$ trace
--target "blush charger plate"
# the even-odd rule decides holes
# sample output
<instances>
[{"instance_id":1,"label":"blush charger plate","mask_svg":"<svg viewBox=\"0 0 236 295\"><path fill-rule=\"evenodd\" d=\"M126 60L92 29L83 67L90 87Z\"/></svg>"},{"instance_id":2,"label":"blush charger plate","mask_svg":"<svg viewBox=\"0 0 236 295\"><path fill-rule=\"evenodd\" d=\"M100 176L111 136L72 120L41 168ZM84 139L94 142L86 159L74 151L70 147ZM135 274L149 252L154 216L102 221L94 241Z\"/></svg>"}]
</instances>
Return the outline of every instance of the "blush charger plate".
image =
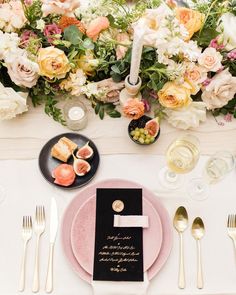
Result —
<instances>
[{"instance_id":1,"label":"blush charger plate","mask_svg":"<svg viewBox=\"0 0 236 295\"><path fill-rule=\"evenodd\" d=\"M161 220L162 226L162 243L160 251L158 257L152 265L147 271L148 279L150 280L154 278L164 265L168 258L172 248L173 240L173 236L171 222L168 212L162 204L155 195L155 194L146 188L135 182L121 179L108 179L96 183L91 185L84 189L71 201L66 210L63 217L61 227L61 240L65 256L69 262L74 271L78 274L80 278L91 284L92 279L92 275L85 271L83 267L79 263L74 255L71 243L71 230L74 218L76 215L80 207L92 196L96 194L96 188L142 188L144 198L151 202L151 203L157 212Z\"/></svg>"},{"instance_id":2,"label":"blush charger plate","mask_svg":"<svg viewBox=\"0 0 236 295\"><path fill-rule=\"evenodd\" d=\"M74 218L71 229L71 243L73 252L78 262L82 267L87 272L92 275L93 273L94 252L95 248L95 235L96 213L96 194L87 200L80 208ZM149 227L143 229L143 245L144 267L144 273L149 269L156 259L158 255L161 248L162 240L162 226L160 218L156 211L150 202L143 198L143 215L148 216L149 220Z\"/></svg>"}]
</instances>

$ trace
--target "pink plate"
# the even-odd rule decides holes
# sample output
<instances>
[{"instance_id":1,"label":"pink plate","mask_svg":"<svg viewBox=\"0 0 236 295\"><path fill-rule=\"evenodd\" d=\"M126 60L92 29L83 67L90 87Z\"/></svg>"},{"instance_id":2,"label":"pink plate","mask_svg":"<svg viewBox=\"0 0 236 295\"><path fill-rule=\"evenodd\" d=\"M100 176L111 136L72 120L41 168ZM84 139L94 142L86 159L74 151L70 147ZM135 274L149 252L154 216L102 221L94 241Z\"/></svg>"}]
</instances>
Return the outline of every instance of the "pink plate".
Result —
<instances>
[{"instance_id":1,"label":"pink plate","mask_svg":"<svg viewBox=\"0 0 236 295\"><path fill-rule=\"evenodd\" d=\"M79 263L89 274L93 275L94 248L95 244L95 234L96 212L96 196L92 196L81 206L73 221L71 229L71 243L73 252L76 258ZM157 212L154 208L151 203L144 198L143 201L143 214L149 217L149 228L143 230L144 260L144 271L147 271L155 261L158 255L161 248L162 240L162 226L160 218Z\"/></svg>"},{"instance_id":2,"label":"pink plate","mask_svg":"<svg viewBox=\"0 0 236 295\"><path fill-rule=\"evenodd\" d=\"M61 228L61 236L63 249L66 256L72 267L77 274L84 280L91 283L92 277L89 273L85 271L82 267L77 261L73 253L71 243L71 229L74 217L77 213L79 208L87 201L89 197L95 195L97 188L143 188L143 196L152 203L153 206L156 210L161 220L162 225L163 237L162 245L157 259L147 271L149 280L151 280L160 270L164 265L169 256L172 246L172 228L170 219L168 213L165 208L154 194L150 191L144 187L137 183L130 181L119 179L110 179L101 181L93 185L89 186L80 192L70 203L65 211L62 221Z\"/></svg>"}]
</instances>

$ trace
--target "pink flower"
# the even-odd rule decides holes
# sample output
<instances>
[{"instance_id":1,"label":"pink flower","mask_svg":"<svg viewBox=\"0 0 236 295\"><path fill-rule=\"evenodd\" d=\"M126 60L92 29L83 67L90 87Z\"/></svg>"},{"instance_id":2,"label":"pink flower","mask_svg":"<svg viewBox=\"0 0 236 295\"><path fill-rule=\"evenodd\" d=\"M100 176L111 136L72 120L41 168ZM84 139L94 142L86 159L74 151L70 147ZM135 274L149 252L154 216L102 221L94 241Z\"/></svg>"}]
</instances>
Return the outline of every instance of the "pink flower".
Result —
<instances>
[{"instance_id":1,"label":"pink flower","mask_svg":"<svg viewBox=\"0 0 236 295\"><path fill-rule=\"evenodd\" d=\"M232 60L232 61L236 59L236 49L232 50L232 51L228 53L227 58L228 56L228 59Z\"/></svg>"},{"instance_id":2,"label":"pink flower","mask_svg":"<svg viewBox=\"0 0 236 295\"><path fill-rule=\"evenodd\" d=\"M214 38L216 39L212 39L210 43L209 47L215 48L216 50L220 50L224 49L225 46L221 43L220 44L218 38Z\"/></svg>"},{"instance_id":3,"label":"pink flower","mask_svg":"<svg viewBox=\"0 0 236 295\"><path fill-rule=\"evenodd\" d=\"M44 35L46 36L49 43L53 43L54 40L59 39L57 35L59 35L63 32L62 31L57 25L53 23L53 24L46 25L44 29Z\"/></svg>"},{"instance_id":4,"label":"pink flower","mask_svg":"<svg viewBox=\"0 0 236 295\"><path fill-rule=\"evenodd\" d=\"M99 17L95 18L97 19L92 20L90 24L88 26L87 31L86 33L89 38L93 39L93 41L96 41L99 36L100 33L104 30L108 29L110 25L110 23L107 17L102 17L103 16Z\"/></svg>"},{"instance_id":5,"label":"pink flower","mask_svg":"<svg viewBox=\"0 0 236 295\"><path fill-rule=\"evenodd\" d=\"M145 110L145 112L149 112L151 109L151 107L148 101L149 100L144 99L140 100L143 102Z\"/></svg>"},{"instance_id":6,"label":"pink flower","mask_svg":"<svg viewBox=\"0 0 236 295\"><path fill-rule=\"evenodd\" d=\"M25 5L28 6L32 5L33 1L34 0L24 0Z\"/></svg>"},{"instance_id":7,"label":"pink flower","mask_svg":"<svg viewBox=\"0 0 236 295\"><path fill-rule=\"evenodd\" d=\"M37 36L33 31L27 30L23 32L20 38L20 47L25 48L28 46L30 39L36 39L37 37Z\"/></svg>"},{"instance_id":8,"label":"pink flower","mask_svg":"<svg viewBox=\"0 0 236 295\"><path fill-rule=\"evenodd\" d=\"M208 86L211 82L211 80L212 79L208 78L201 84L205 87Z\"/></svg>"},{"instance_id":9,"label":"pink flower","mask_svg":"<svg viewBox=\"0 0 236 295\"><path fill-rule=\"evenodd\" d=\"M232 122L232 118L233 118L232 114L229 113L224 116L224 120L227 122Z\"/></svg>"}]
</instances>

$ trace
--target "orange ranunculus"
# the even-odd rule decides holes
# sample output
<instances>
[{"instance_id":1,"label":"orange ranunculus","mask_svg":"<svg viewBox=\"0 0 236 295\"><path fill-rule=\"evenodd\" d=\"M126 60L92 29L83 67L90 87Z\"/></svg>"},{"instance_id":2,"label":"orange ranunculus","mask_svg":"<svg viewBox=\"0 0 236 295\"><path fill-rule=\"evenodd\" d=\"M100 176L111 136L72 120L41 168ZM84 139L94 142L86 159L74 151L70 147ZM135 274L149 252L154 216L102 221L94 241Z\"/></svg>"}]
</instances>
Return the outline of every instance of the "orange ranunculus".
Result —
<instances>
[{"instance_id":1,"label":"orange ranunculus","mask_svg":"<svg viewBox=\"0 0 236 295\"><path fill-rule=\"evenodd\" d=\"M138 119L142 116L144 115L145 110L144 103L138 99L136 98L129 98L123 108L123 111L126 116L132 119Z\"/></svg>"},{"instance_id":2,"label":"orange ranunculus","mask_svg":"<svg viewBox=\"0 0 236 295\"><path fill-rule=\"evenodd\" d=\"M180 23L184 25L187 30L189 34L186 38L186 41L190 40L192 38L193 34L200 30L203 24L204 19L204 15L201 13L188 8L182 7L178 7L176 10L176 16Z\"/></svg>"},{"instance_id":3,"label":"orange ranunculus","mask_svg":"<svg viewBox=\"0 0 236 295\"><path fill-rule=\"evenodd\" d=\"M84 35L86 32L86 30L84 24L80 21L73 17L63 16L60 18L59 24L58 24L60 28L61 28L63 32L64 30L64 29L72 25L75 25Z\"/></svg>"},{"instance_id":4,"label":"orange ranunculus","mask_svg":"<svg viewBox=\"0 0 236 295\"><path fill-rule=\"evenodd\" d=\"M93 39L93 41L96 41L100 33L104 30L108 29L110 25L110 23L107 17L100 16L93 20L91 22L88 26L87 29L86 33L89 38Z\"/></svg>"}]
</instances>

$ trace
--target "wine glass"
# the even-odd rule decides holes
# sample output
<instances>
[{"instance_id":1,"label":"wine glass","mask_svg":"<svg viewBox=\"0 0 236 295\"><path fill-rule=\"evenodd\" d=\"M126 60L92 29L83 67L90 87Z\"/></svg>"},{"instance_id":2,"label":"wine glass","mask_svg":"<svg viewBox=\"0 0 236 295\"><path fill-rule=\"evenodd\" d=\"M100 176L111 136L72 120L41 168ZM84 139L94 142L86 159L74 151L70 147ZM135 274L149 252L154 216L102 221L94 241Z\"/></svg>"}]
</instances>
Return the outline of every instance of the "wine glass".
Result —
<instances>
[{"instance_id":1,"label":"wine glass","mask_svg":"<svg viewBox=\"0 0 236 295\"><path fill-rule=\"evenodd\" d=\"M199 201L204 200L208 198L210 185L218 182L225 178L233 169L235 166L235 160L234 156L231 152L227 151L218 151L209 158L204 167L203 174L202 178L197 178L193 179L191 183L188 184L187 190L191 198Z\"/></svg>"},{"instance_id":2,"label":"wine glass","mask_svg":"<svg viewBox=\"0 0 236 295\"><path fill-rule=\"evenodd\" d=\"M176 189L182 186L184 178L182 174L188 173L193 170L197 163L199 159L200 153L200 144L198 138L190 134L186 134L179 137L173 141L170 145L167 150L166 156L167 162L168 167L164 167L159 173L159 177L161 185L169 189Z\"/></svg>"}]
</instances>

